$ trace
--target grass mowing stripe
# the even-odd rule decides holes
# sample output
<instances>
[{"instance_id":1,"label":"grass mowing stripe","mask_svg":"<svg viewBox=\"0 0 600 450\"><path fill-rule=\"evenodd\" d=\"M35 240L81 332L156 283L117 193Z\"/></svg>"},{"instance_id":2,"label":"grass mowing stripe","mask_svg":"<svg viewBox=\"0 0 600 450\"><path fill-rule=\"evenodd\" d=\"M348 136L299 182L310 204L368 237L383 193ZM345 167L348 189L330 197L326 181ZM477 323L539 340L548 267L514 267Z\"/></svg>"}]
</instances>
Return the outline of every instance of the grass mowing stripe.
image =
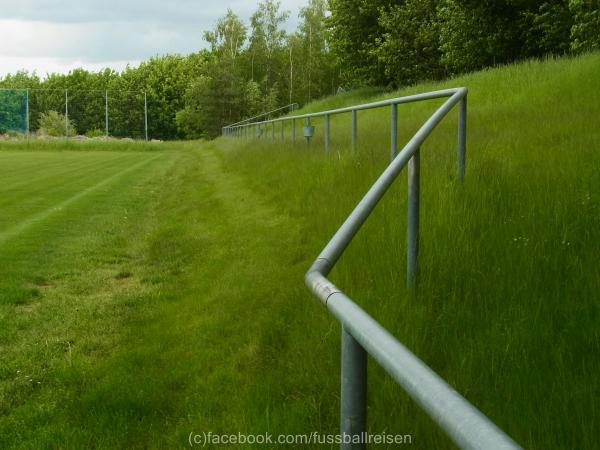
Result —
<instances>
[{"instance_id":1,"label":"grass mowing stripe","mask_svg":"<svg viewBox=\"0 0 600 450\"><path fill-rule=\"evenodd\" d=\"M92 192L106 185L111 183L122 176L139 168L153 161L162 155L158 155L135 164L91 186L76 194L68 199L61 202L53 207L33 216L10 229L0 233L0 245L20 234L30 227L46 219L57 211L67 207Z\"/></svg>"},{"instance_id":2,"label":"grass mowing stripe","mask_svg":"<svg viewBox=\"0 0 600 450\"><path fill-rule=\"evenodd\" d=\"M5 181L0 188L0 192L14 190L26 187L30 187L33 181L39 184L46 179L60 175L71 174L74 170L85 169L92 166L98 162L86 163L88 159L92 159L92 155L87 155L83 156L79 154L71 160L65 161L65 156L56 157L59 155L53 154L54 164L44 165L42 167L38 160L34 167L31 163L23 168L23 172L19 174L10 182L6 181L10 179L0 166L0 177ZM122 155L116 154L114 158L105 158L104 161L113 161L125 159L128 155ZM20 158L26 160L28 155L21 153L7 163L14 165L15 160ZM13 175L12 169L9 173ZM59 167L61 170L54 170Z\"/></svg>"},{"instance_id":3,"label":"grass mowing stripe","mask_svg":"<svg viewBox=\"0 0 600 450\"><path fill-rule=\"evenodd\" d=\"M73 152L49 152L38 154L33 154L30 152L0 152L0 171L2 174L3 186L8 187L15 183L20 183L25 179L38 177L49 171L52 172L56 169L65 166L69 166L74 163L76 164L81 158L81 153ZM32 158L35 158L36 165L32 164ZM64 153L64 157L56 157ZM118 157L121 155L117 154L114 156Z\"/></svg>"},{"instance_id":4,"label":"grass mowing stripe","mask_svg":"<svg viewBox=\"0 0 600 450\"><path fill-rule=\"evenodd\" d=\"M81 157L78 161L74 161L67 169L48 173L43 176L36 176L32 175L28 176L29 181L14 184L10 186L1 186L0 193L3 197L0 201L0 206L6 214L6 207L16 203L23 208L28 203L35 203L39 198L39 194L46 196L51 195L57 191L68 188L91 174L96 175L101 174L101 171L113 168L117 162L128 162L132 159L130 155L124 155L120 157L107 160L96 160L89 162L85 156ZM27 193L27 199L23 199L19 194L20 190ZM32 189L32 183L36 185ZM78 175L75 177L69 175Z\"/></svg>"},{"instance_id":5,"label":"grass mowing stripe","mask_svg":"<svg viewBox=\"0 0 600 450\"><path fill-rule=\"evenodd\" d=\"M91 185L113 174L117 170L138 160L129 157L124 161L100 161L81 172L75 177L56 177L39 187L31 189L31 195L28 189L5 196L6 200L1 208L3 214L0 218L0 232L41 211L48 209L61 200L69 197Z\"/></svg>"}]
</instances>

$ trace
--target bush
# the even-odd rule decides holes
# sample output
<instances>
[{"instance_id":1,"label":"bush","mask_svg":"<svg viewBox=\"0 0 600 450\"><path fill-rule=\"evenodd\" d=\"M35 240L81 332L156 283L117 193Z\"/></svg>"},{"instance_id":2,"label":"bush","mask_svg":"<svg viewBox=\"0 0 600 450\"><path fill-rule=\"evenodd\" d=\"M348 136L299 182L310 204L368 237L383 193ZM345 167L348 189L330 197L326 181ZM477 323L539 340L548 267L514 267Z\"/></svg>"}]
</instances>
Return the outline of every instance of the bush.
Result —
<instances>
[{"instance_id":1,"label":"bush","mask_svg":"<svg viewBox=\"0 0 600 450\"><path fill-rule=\"evenodd\" d=\"M39 125L38 134L57 137L62 136L73 136L77 134L77 130L73 121L69 119L65 119L65 116L55 111L50 111L41 114L38 125Z\"/></svg>"},{"instance_id":2,"label":"bush","mask_svg":"<svg viewBox=\"0 0 600 450\"><path fill-rule=\"evenodd\" d=\"M88 130L85 134L86 137L89 138L102 137L106 135L106 132L102 130L98 129L94 129L92 130Z\"/></svg>"}]
</instances>

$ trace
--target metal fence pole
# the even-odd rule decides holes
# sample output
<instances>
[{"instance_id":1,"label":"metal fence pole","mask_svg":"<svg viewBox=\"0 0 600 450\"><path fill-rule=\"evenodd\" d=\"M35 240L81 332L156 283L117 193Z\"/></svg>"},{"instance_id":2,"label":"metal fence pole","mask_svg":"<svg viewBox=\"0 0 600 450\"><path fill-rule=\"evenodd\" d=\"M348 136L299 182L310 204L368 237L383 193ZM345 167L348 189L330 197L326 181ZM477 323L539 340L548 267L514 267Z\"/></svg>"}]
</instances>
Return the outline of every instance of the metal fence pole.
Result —
<instances>
[{"instance_id":1,"label":"metal fence pole","mask_svg":"<svg viewBox=\"0 0 600 450\"><path fill-rule=\"evenodd\" d=\"M414 287L416 282L418 267L419 237L419 202L420 180L420 149L417 150L408 163L408 197L407 252L407 284L409 288Z\"/></svg>"},{"instance_id":2,"label":"metal fence pole","mask_svg":"<svg viewBox=\"0 0 600 450\"><path fill-rule=\"evenodd\" d=\"M272 139L274 142L275 138L275 122L271 122L272 128Z\"/></svg>"},{"instance_id":3,"label":"metal fence pole","mask_svg":"<svg viewBox=\"0 0 600 450\"><path fill-rule=\"evenodd\" d=\"M366 430L366 409L367 387L367 352L342 325L341 372L341 427L340 431L342 439L341 450L362 450L366 448L364 442L354 443L343 442L357 436L363 437Z\"/></svg>"},{"instance_id":4,"label":"metal fence pole","mask_svg":"<svg viewBox=\"0 0 600 450\"><path fill-rule=\"evenodd\" d=\"M357 149L357 112L356 110L352 110L352 149L353 153L355 153Z\"/></svg>"},{"instance_id":5,"label":"metal fence pole","mask_svg":"<svg viewBox=\"0 0 600 450\"><path fill-rule=\"evenodd\" d=\"M65 135L68 139L69 136L68 125L68 91L69 90L65 89Z\"/></svg>"},{"instance_id":6,"label":"metal fence pole","mask_svg":"<svg viewBox=\"0 0 600 450\"><path fill-rule=\"evenodd\" d=\"M295 143L296 139L296 120L294 119L292 119L291 128L291 133L292 143Z\"/></svg>"},{"instance_id":7,"label":"metal fence pole","mask_svg":"<svg viewBox=\"0 0 600 450\"><path fill-rule=\"evenodd\" d=\"M457 173L458 180L462 182L464 179L466 160L466 144L467 110L467 96L465 95L460 101L458 109L459 113L458 122L458 150Z\"/></svg>"},{"instance_id":8,"label":"metal fence pole","mask_svg":"<svg viewBox=\"0 0 600 450\"><path fill-rule=\"evenodd\" d=\"M285 121L281 121L281 139L282 141L286 138L284 136L285 128Z\"/></svg>"},{"instance_id":9,"label":"metal fence pole","mask_svg":"<svg viewBox=\"0 0 600 450\"><path fill-rule=\"evenodd\" d=\"M144 111L145 131L145 140L148 141L148 120L147 101L147 93L148 92L144 91Z\"/></svg>"},{"instance_id":10,"label":"metal fence pole","mask_svg":"<svg viewBox=\"0 0 600 450\"><path fill-rule=\"evenodd\" d=\"M397 132L397 104L391 104L391 136L390 157L391 161L396 157L397 153L397 141L398 137Z\"/></svg>"},{"instance_id":11,"label":"metal fence pole","mask_svg":"<svg viewBox=\"0 0 600 450\"><path fill-rule=\"evenodd\" d=\"M30 122L29 113L30 115L29 108L29 89L26 89L26 133L28 138L29 138L30 132Z\"/></svg>"},{"instance_id":12,"label":"metal fence pole","mask_svg":"<svg viewBox=\"0 0 600 450\"><path fill-rule=\"evenodd\" d=\"M326 113L325 118L325 153L327 154L329 153L330 141L330 115Z\"/></svg>"},{"instance_id":13,"label":"metal fence pole","mask_svg":"<svg viewBox=\"0 0 600 450\"><path fill-rule=\"evenodd\" d=\"M109 91L105 90L105 134L107 139L109 135L109 122L108 103L108 92Z\"/></svg>"}]
</instances>

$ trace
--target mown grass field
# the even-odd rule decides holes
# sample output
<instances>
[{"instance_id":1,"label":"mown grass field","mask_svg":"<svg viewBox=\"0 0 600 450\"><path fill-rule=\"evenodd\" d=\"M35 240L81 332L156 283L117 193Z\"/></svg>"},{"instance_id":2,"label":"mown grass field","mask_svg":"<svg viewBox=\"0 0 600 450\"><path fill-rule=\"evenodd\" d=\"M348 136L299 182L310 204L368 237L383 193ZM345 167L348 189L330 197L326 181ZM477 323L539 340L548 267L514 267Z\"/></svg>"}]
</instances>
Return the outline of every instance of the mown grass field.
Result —
<instances>
[{"instance_id":1,"label":"mown grass field","mask_svg":"<svg viewBox=\"0 0 600 450\"><path fill-rule=\"evenodd\" d=\"M354 156L349 149L349 115L332 120L332 154L323 156L321 123L310 149L301 143L220 139L211 143L128 144L123 146L52 143L41 148L24 143L0 145L0 448L179 448L187 446L189 432L241 433L337 433L339 400L339 325L303 286L303 273L389 160L389 115L384 110L359 113L359 150ZM467 173L463 186L454 181L456 114L447 117L421 149L422 197L420 279L416 296L405 290L406 175L402 175L334 269L331 279L525 448L597 448L600 358L599 295L600 213L600 54L573 59L528 63L472 74L440 84L425 84L394 93L353 92L310 105L306 110L317 110L449 86L465 85L470 89ZM369 431L413 435L412 449L452 448L451 443L374 362L369 367ZM399 142L405 142L440 103L433 101L399 108Z\"/></svg>"}]
</instances>

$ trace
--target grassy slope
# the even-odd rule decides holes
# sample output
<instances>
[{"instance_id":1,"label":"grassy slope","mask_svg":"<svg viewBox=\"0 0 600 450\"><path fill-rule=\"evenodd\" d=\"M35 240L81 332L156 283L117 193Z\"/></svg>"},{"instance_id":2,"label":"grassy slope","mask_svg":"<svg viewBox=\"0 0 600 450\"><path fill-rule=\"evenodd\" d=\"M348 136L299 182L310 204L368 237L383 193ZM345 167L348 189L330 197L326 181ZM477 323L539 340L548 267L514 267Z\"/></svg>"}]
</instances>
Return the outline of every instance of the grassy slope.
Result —
<instances>
[{"instance_id":1,"label":"grassy slope","mask_svg":"<svg viewBox=\"0 0 600 450\"><path fill-rule=\"evenodd\" d=\"M417 298L411 298L404 288L405 258L405 174L359 234L334 272L331 279L392 330L396 336L527 448L593 448L598 420L600 337L599 333L600 175L600 54L573 59L528 63L467 75L445 83L421 85L401 91L398 95L460 85L469 87L468 177L462 189L454 183L456 120L454 114L442 123L422 148L422 220L421 281ZM317 137L309 152L302 143L291 150L287 144L224 142L226 166L245 175L251 185L302 224L305 246L314 258L386 164L389 144L389 111L385 110L359 113L359 157L353 158L349 151L349 115L332 120L332 155L325 159L322 154L322 124L317 122ZM423 448L439 448L445 441L429 429L428 423L376 367L371 370L370 425L373 431L411 430ZM405 142L432 112L437 101L400 107L400 142ZM308 325L313 318L299 316L291 334L297 338L310 329L303 345L308 351L325 333ZM313 104L307 110L321 110L380 98L352 93ZM323 380L327 373L320 367L314 376ZM305 301L302 296L289 299L292 305Z\"/></svg>"},{"instance_id":2,"label":"grassy slope","mask_svg":"<svg viewBox=\"0 0 600 450\"><path fill-rule=\"evenodd\" d=\"M336 432L338 419L339 326L302 286L305 269L386 164L388 114L376 111L359 115L360 154L354 159L347 149L347 118L333 120L333 153L324 159L317 139L312 148L220 141L210 144L161 144L156 152L135 152L147 148L125 146L122 152L98 151L108 146L79 146L93 151L55 153L60 143L46 148L47 152L15 152L23 147L0 146L0 179L7 180L0 192L0 447L184 448L190 431L278 433ZM347 251L331 277L338 284L451 383L522 444L530 448L592 448L596 445L598 348L599 141L599 54L573 60L528 64L475 74L446 83L470 87L468 173L463 188L453 183L455 119L446 120L422 149L423 195L421 281L417 297L411 297L404 289L405 180L399 180ZM412 433L415 448L445 448L451 444L374 363L370 365L369 426L372 432ZM401 139L407 139L430 113L436 102L401 107ZM313 110L368 99L354 93L310 105ZM412 92L438 87L429 84L406 90Z\"/></svg>"}]
</instances>

